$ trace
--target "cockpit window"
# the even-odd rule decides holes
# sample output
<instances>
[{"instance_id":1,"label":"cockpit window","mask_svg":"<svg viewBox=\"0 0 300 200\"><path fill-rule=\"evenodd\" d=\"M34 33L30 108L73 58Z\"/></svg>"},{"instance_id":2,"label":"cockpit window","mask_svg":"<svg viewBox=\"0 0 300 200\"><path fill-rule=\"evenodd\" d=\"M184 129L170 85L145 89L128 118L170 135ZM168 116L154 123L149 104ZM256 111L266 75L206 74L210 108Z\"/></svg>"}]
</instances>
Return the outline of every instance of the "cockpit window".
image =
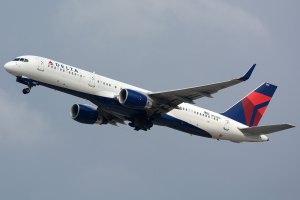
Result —
<instances>
[{"instance_id":1,"label":"cockpit window","mask_svg":"<svg viewBox=\"0 0 300 200\"><path fill-rule=\"evenodd\" d=\"M25 62L29 62L29 60L24 58L16 58L12 61L18 61Z\"/></svg>"}]
</instances>

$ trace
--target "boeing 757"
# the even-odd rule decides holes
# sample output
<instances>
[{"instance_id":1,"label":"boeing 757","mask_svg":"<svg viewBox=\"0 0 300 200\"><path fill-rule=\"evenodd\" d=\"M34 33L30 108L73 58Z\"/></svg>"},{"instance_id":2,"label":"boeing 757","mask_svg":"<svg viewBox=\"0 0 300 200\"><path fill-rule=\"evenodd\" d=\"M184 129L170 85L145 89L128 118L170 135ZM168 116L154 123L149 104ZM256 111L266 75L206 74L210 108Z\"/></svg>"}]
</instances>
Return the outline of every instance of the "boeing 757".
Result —
<instances>
[{"instance_id":1,"label":"boeing 757","mask_svg":"<svg viewBox=\"0 0 300 200\"><path fill-rule=\"evenodd\" d=\"M263 83L256 89L223 113L218 113L202 108L195 106L194 100L202 98L209 97L221 90L243 82L248 80L256 66L255 64L241 77L227 81L211 84L175 90L157 92L153 92L137 87L68 65L47 58L36 56L20 56L11 61L7 62L4 66L5 70L16 77L16 81L25 85L24 94L28 94L34 86L44 86L50 88L85 99L91 102L91 105L81 104L74 104L71 108L71 117L76 121L85 124L110 124L114 125L127 123L137 131L141 130L145 131L149 130L153 125L166 126L190 134L220 140L227 140L238 143L241 142L260 142L269 141L267 134L295 127L289 124L281 124L260 126L258 125L270 102L277 87L270 83Z\"/></svg>"}]
</instances>

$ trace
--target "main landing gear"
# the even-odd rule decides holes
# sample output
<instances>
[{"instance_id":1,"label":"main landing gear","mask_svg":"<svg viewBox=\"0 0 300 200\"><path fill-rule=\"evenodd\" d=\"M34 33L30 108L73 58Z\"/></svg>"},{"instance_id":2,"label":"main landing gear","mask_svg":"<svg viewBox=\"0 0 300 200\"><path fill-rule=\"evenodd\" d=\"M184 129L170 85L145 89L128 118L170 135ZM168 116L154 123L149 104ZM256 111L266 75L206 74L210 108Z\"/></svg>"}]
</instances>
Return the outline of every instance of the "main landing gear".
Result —
<instances>
[{"instance_id":1,"label":"main landing gear","mask_svg":"<svg viewBox=\"0 0 300 200\"><path fill-rule=\"evenodd\" d=\"M133 119L128 125L134 128L134 130L138 131L140 130L145 130L143 131L151 130L149 129L153 126L153 122L150 120L149 119L136 117L136 118Z\"/></svg>"}]
</instances>

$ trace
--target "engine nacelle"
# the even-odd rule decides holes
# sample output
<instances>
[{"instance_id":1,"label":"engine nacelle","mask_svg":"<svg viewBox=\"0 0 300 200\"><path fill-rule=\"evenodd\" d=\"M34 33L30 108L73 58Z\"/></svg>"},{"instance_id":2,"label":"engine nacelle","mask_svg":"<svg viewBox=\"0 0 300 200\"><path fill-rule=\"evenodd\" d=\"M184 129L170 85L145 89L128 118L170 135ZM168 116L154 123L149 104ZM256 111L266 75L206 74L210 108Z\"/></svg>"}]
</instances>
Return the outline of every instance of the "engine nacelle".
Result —
<instances>
[{"instance_id":1,"label":"engine nacelle","mask_svg":"<svg viewBox=\"0 0 300 200\"><path fill-rule=\"evenodd\" d=\"M126 107L136 109L140 109L151 108L152 106L152 101L149 97L142 93L129 89L123 89L120 91L119 98L119 103Z\"/></svg>"},{"instance_id":2,"label":"engine nacelle","mask_svg":"<svg viewBox=\"0 0 300 200\"><path fill-rule=\"evenodd\" d=\"M102 124L107 123L105 119L101 116L99 114L96 108L95 108L91 106L78 104L74 104L71 108L71 116L75 121L86 124L96 124L94 123Z\"/></svg>"}]
</instances>

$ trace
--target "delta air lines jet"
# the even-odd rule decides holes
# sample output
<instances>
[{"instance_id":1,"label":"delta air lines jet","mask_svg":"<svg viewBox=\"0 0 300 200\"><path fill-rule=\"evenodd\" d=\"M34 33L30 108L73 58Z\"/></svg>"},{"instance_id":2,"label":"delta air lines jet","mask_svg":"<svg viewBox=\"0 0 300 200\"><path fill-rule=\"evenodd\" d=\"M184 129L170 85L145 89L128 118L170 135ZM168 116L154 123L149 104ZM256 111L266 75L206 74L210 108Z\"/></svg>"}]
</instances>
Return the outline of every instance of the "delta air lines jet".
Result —
<instances>
[{"instance_id":1,"label":"delta air lines jet","mask_svg":"<svg viewBox=\"0 0 300 200\"><path fill-rule=\"evenodd\" d=\"M234 142L262 142L270 140L266 135L275 132L295 127L288 124L283 124L262 126L258 126L259 122L263 115L277 87L269 83L264 83L256 89L223 113L217 113L194 105L194 100L205 97L212 97L213 94L221 90L248 80L253 72L255 65L252 66L245 75L239 78L212 84L182 89L159 92L153 92L130 85L49 59L37 56L20 56L4 65L5 70L16 77L16 81L27 86L23 91L24 94L28 94L34 86L44 86L88 100L95 105L75 104L71 107L71 117L78 122L86 124L110 124L114 125L127 123L137 131L142 130L147 131L154 125L166 126L189 134L222 140L228 140Z\"/></svg>"}]
</instances>

